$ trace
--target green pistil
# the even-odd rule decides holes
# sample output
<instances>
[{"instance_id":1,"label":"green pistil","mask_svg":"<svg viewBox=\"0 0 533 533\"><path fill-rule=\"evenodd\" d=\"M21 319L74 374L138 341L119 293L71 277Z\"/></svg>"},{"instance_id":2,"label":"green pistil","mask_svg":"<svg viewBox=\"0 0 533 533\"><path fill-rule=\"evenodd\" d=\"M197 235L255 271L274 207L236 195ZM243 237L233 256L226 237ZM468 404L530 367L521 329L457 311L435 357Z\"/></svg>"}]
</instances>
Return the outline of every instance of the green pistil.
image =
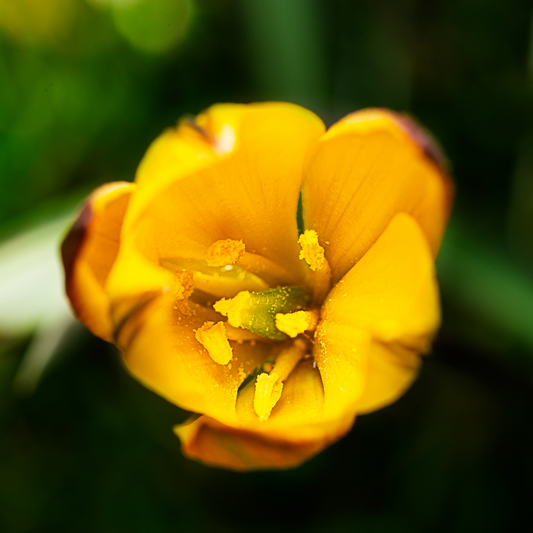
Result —
<instances>
[{"instance_id":1,"label":"green pistil","mask_svg":"<svg viewBox=\"0 0 533 533\"><path fill-rule=\"evenodd\" d=\"M214 307L216 311L227 317L231 326L244 328L266 338L279 341L285 340L289 337L277 329L275 319L277 313L288 313L304 309L309 302L309 295L302 287L280 287L257 292L242 291L231 299L222 299L215 303Z\"/></svg>"}]
</instances>

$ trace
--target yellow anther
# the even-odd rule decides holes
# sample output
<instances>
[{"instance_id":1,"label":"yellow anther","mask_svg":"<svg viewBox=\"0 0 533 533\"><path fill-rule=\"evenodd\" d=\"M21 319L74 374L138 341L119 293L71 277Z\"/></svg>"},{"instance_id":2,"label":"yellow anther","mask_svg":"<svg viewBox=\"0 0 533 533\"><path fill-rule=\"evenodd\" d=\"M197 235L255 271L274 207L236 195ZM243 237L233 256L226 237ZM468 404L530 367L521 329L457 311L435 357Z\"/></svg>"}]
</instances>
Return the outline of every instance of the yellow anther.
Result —
<instances>
[{"instance_id":1,"label":"yellow anther","mask_svg":"<svg viewBox=\"0 0 533 533\"><path fill-rule=\"evenodd\" d=\"M294 339L298 335L308 330L314 330L316 327L318 317L316 311L306 311L302 310L296 312L283 314L281 313L276 314L276 327L281 331Z\"/></svg>"},{"instance_id":2,"label":"yellow anther","mask_svg":"<svg viewBox=\"0 0 533 533\"><path fill-rule=\"evenodd\" d=\"M272 410L282 395L283 384L277 373L273 371L271 374L263 373L257 376L257 379L255 384L254 409L259 418L260 421L266 421L269 417Z\"/></svg>"},{"instance_id":3,"label":"yellow anther","mask_svg":"<svg viewBox=\"0 0 533 533\"><path fill-rule=\"evenodd\" d=\"M193 273L187 269L183 271L176 271L174 277L174 282L172 288L172 292L175 296L177 300L183 300L187 298L192 294L193 290Z\"/></svg>"},{"instance_id":4,"label":"yellow anther","mask_svg":"<svg viewBox=\"0 0 533 533\"><path fill-rule=\"evenodd\" d=\"M233 356L233 352L228 340L223 321L215 323L207 321L201 327L196 330L195 335L196 339L201 343L208 352L211 358L217 363L221 365L227 365Z\"/></svg>"},{"instance_id":5,"label":"yellow anther","mask_svg":"<svg viewBox=\"0 0 533 533\"><path fill-rule=\"evenodd\" d=\"M321 270L325 262L324 249L319 243L318 238L318 233L314 230L307 230L299 237L298 241L302 249L300 252L299 259L304 259L313 271L317 271Z\"/></svg>"},{"instance_id":6,"label":"yellow anther","mask_svg":"<svg viewBox=\"0 0 533 533\"><path fill-rule=\"evenodd\" d=\"M243 321L243 313L249 310L251 298L250 292L246 291L242 291L233 298L228 300L224 298L215 303L213 307L218 313L228 317L228 321L232 327L240 327Z\"/></svg>"},{"instance_id":7,"label":"yellow anther","mask_svg":"<svg viewBox=\"0 0 533 533\"><path fill-rule=\"evenodd\" d=\"M211 245L207 252L207 257L206 261L208 266L219 267L234 264L245 254L245 246L242 240L223 239L225 240L219 240Z\"/></svg>"},{"instance_id":8,"label":"yellow anther","mask_svg":"<svg viewBox=\"0 0 533 533\"><path fill-rule=\"evenodd\" d=\"M299 258L305 260L311 269L309 273L308 282L312 288L313 302L314 306L320 306L323 302L328 292L330 291L332 282L331 277L331 269L324 253L324 248L319 244L317 231L313 230L307 230L299 237L298 241L301 247Z\"/></svg>"},{"instance_id":9,"label":"yellow anther","mask_svg":"<svg viewBox=\"0 0 533 533\"><path fill-rule=\"evenodd\" d=\"M283 347L279 353L273 366L269 363L265 363L263 367L264 372L258 375L255 385L254 404L254 410L260 421L266 421L269 417L272 410L281 397L283 387L283 383L289 376L301 359L306 353L307 349L307 345L305 341L301 339L296 339Z\"/></svg>"}]
</instances>

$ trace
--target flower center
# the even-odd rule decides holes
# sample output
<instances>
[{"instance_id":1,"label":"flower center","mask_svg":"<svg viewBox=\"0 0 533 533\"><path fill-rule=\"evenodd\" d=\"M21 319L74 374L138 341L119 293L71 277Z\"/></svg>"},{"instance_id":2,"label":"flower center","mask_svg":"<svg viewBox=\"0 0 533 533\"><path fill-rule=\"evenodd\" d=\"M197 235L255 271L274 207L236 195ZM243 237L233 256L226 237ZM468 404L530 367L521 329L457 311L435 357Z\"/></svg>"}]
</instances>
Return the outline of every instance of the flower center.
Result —
<instances>
[{"instance_id":1,"label":"flower center","mask_svg":"<svg viewBox=\"0 0 533 533\"><path fill-rule=\"evenodd\" d=\"M228 320L219 322L207 321L195 331L195 338L202 345L214 362L220 365L229 365L233 358L232 342L260 342L272 343L272 356L243 381L239 390L241 395L245 387L251 394L250 387L254 387L253 406L259 421L266 421L281 396L284 382L302 358L312 353L312 336L319 320L319 308L331 287L331 271L315 230L307 230L298 238L301 247L300 258L309 265L308 280L304 287L291 285L299 281L298 277L264 256L246 251L244 243L239 240L225 239L214 242L208 249L204 259L192 259L176 258L160 260L161 265L175 273L174 284L170 289L176 297L176 307L188 305L187 300L210 307Z\"/></svg>"},{"instance_id":2,"label":"flower center","mask_svg":"<svg viewBox=\"0 0 533 533\"><path fill-rule=\"evenodd\" d=\"M287 335L276 326L276 315L289 314L304 308L310 299L304 288L296 287L281 287L258 292L241 291L232 299L222 299L214 304L214 310L227 317L231 326L245 328L265 338L279 341L287 339Z\"/></svg>"}]
</instances>

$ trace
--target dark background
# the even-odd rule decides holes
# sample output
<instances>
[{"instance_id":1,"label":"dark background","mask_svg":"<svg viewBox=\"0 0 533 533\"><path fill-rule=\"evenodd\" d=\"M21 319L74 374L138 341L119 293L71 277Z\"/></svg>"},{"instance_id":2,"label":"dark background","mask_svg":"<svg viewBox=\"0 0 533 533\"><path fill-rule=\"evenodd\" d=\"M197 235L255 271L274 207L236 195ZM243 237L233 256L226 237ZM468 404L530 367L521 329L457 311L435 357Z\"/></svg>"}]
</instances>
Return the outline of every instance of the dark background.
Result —
<instances>
[{"instance_id":1,"label":"dark background","mask_svg":"<svg viewBox=\"0 0 533 533\"><path fill-rule=\"evenodd\" d=\"M195 114L215 102L287 100L309 107L329 125L349 112L367 106L381 106L412 113L438 137L452 163L456 189L455 209L438 264L444 315L442 329L416 383L399 402L374 414L360 417L347 437L294 471L239 474L206 467L183 458L170 427L184 418L182 412L137 384L123 369L114 348L93 337L79 325L69 328L35 387L16 387L17 377L34 336L0 332L0 532L164 532L171 531L492 532L533 531L533 89L532 2L524 0L0 0L0 236L6 239L72 210L91 189L107 181L130 180L150 141L185 114ZM21 305L33 307L31 294Z\"/></svg>"}]
</instances>

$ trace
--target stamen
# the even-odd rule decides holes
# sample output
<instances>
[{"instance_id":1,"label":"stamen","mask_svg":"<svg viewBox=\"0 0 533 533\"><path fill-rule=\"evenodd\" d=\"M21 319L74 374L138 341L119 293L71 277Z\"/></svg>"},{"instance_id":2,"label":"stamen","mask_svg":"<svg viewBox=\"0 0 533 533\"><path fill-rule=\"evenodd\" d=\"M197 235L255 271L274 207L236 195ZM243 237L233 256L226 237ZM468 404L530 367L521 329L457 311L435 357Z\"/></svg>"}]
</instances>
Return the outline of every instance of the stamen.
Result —
<instances>
[{"instance_id":1,"label":"stamen","mask_svg":"<svg viewBox=\"0 0 533 533\"><path fill-rule=\"evenodd\" d=\"M305 232L299 237L298 242L302 248L299 257L300 260L304 259L313 271L320 271L326 262L324 252L324 248L319 244L317 231L313 230L305 230Z\"/></svg>"},{"instance_id":2,"label":"stamen","mask_svg":"<svg viewBox=\"0 0 533 533\"><path fill-rule=\"evenodd\" d=\"M311 270L309 278L313 293L313 304L320 305L324 300L331 288L331 269L324 253L324 248L319 244L317 231L313 230L306 230L299 238L298 242L302 248L299 257L307 262Z\"/></svg>"},{"instance_id":3,"label":"stamen","mask_svg":"<svg viewBox=\"0 0 533 533\"><path fill-rule=\"evenodd\" d=\"M284 314L280 313L276 314L276 326L278 329L292 338L294 338L298 335L306 331L315 329L318 321L318 312L315 310L303 310Z\"/></svg>"},{"instance_id":4,"label":"stamen","mask_svg":"<svg viewBox=\"0 0 533 533\"><path fill-rule=\"evenodd\" d=\"M216 312L228 317L228 321L230 325L236 328L241 327L241 326L245 320L245 314L247 314L251 305L251 293L247 291L241 291L234 298L228 299L224 298L216 302L213 306Z\"/></svg>"},{"instance_id":5,"label":"stamen","mask_svg":"<svg viewBox=\"0 0 533 533\"><path fill-rule=\"evenodd\" d=\"M277 372L281 381L285 381L298 363L304 356L308 350L308 346L305 340L300 338L293 341L278 354L272 372Z\"/></svg>"},{"instance_id":6,"label":"stamen","mask_svg":"<svg viewBox=\"0 0 533 533\"><path fill-rule=\"evenodd\" d=\"M269 417L272 410L280 399L283 388L283 383L289 376L300 360L305 354L307 350L307 346L305 342L300 339L294 341L279 354L272 369L268 375L265 371L257 376L255 387L254 404L254 409L260 421L266 421Z\"/></svg>"},{"instance_id":7,"label":"stamen","mask_svg":"<svg viewBox=\"0 0 533 533\"><path fill-rule=\"evenodd\" d=\"M193 273L187 269L183 271L176 271L174 275L174 282L172 288L172 292L175 296L177 300L183 300L187 298L192 294L193 290Z\"/></svg>"},{"instance_id":8,"label":"stamen","mask_svg":"<svg viewBox=\"0 0 533 533\"><path fill-rule=\"evenodd\" d=\"M269 417L274 406L276 405L282 394L283 384L280 380L278 375L275 371L270 374L264 373L257 376L257 380L255 386L254 405L254 409L259 418L260 421L266 421Z\"/></svg>"},{"instance_id":9,"label":"stamen","mask_svg":"<svg viewBox=\"0 0 533 533\"><path fill-rule=\"evenodd\" d=\"M219 240L211 245L207 252L207 257L206 261L208 266L215 267L220 267L233 264L237 262L239 258L243 256L245 252L245 246L242 240L223 239L225 240Z\"/></svg>"},{"instance_id":10,"label":"stamen","mask_svg":"<svg viewBox=\"0 0 533 533\"><path fill-rule=\"evenodd\" d=\"M204 347L208 352L211 358L217 363L221 365L225 365L229 363L233 356L233 352L228 340L224 324L223 322L218 322L216 323L208 321L195 331L195 337Z\"/></svg>"}]
</instances>

